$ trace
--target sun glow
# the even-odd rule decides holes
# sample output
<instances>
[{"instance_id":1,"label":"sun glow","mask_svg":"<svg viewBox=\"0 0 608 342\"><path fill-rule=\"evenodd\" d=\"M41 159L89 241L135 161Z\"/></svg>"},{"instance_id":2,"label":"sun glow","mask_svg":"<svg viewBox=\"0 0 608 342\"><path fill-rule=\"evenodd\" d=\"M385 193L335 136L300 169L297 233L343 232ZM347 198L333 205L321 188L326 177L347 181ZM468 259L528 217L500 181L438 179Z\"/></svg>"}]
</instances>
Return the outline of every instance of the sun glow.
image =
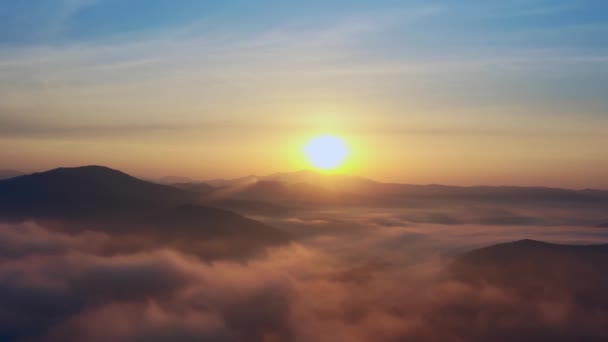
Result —
<instances>
[{"instance_id":1,"label":"sun glow","mask_svg":"<svg viewBox=\"0 0 608 342\"><path fill-rule=\"evenodd\" d=\"M349 150L345 142L341 138L330 135L323 135L315 137L309 141L305 148L305 153L310 163L315 167L324 170L331 170L337 168L342 165L348 156Z\"/></svg>"}]
</instances>

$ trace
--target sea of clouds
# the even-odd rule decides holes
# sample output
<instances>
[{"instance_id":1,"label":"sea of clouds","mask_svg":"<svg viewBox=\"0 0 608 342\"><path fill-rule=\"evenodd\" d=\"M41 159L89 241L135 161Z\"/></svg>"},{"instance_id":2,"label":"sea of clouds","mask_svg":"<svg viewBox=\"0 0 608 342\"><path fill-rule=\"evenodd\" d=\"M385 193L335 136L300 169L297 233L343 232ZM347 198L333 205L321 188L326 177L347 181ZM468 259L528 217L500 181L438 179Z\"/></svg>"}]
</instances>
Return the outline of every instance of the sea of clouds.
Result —
<instances>
[{"instance_id":1,"label":"sea of clouds","mask_svg":"<svg viewBox=\"0 0 608 342\"><path fill-rule=\"evenodd\" d=\"M587 243L608 242L608 235L602 229L582 226L542 224L525 221L496 224L460 221L449 223L444 216L414 215L395 210L370 210L337 209L279 218L263 218L266 222L289 232L296 238L290 243L248 259L202 259L190 250L172 246L133 243L132 248L124 248L129 242L109 234L86 230L70 233L33 221L0 225L0 339L20 341L336 341L565 341L582 336L591 341L608 338L608 308L590 311L571 299L567 288L561 289L560 296L524 296L499 284L488 283L474 284L449 276L446 271L455 256L478 247L525 238L532 238L555 242Z\"/></svg>"}]
</instances>

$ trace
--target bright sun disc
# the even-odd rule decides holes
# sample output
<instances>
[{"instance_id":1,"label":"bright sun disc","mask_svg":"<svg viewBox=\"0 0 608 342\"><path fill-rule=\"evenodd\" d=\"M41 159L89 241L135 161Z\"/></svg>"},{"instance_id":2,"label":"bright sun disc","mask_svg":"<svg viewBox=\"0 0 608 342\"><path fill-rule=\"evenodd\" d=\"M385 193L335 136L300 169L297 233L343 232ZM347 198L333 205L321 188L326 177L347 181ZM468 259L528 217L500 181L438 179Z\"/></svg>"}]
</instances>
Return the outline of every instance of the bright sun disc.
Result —
<instances>
[{"instance_id":1,"label":"bright sun disc","mask_svg":"<svg viewBox=\"0 0 608 342\"><path fill-rule=\"evenodd\" d=\"M329 135L324 135L322 136L318 136L314 138L306 145L305 152L311 164L317 168L326 170L333 169L341 165L345 160L349 153L348 148L342 139Z\"/></svg>"}]
</instances>

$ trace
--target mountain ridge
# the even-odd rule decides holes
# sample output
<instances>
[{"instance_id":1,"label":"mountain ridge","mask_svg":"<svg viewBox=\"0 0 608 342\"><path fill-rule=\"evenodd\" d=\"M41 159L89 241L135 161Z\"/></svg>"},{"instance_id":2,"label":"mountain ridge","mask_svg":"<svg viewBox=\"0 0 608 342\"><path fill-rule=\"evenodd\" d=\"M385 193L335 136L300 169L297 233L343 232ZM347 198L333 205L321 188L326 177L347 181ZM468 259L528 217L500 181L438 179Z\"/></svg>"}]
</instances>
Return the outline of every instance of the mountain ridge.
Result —
<instances>
[{"instance_id":1,"label":"mountain ridge","mask_svg":"<svg viewBox=\"0 0 608 342\"><path fill-rule=\"evenodd\" d=\"M57 229L73 232L88 230L131 236L143 232L152 245L168 243L186 246L190 252L209 257L208 248L196 247L205 241L232 241L223 245L225 250L213 252L250 253L266 247L282 244L289 241L287 234L277 229L225 209L202 205L195 193L173 187L144 181L117 170L101 166L90 165L76 168L60 168L0 181L0 220L7 222L31 220L53 224Z\"/></svg>"},{"instance_id":2,"label":"mountain ridge","mask_svg":"<svg viewBox=\"0 0 608 342\"><path fill-rule=\"evenodd\" d=\"M171 187L144 181L117 170L102 166L89 165L80 167L66 168L58 168L43 172L39 172L10 179L0 180L0 208L7 208L14 211L32 209L37 205L45 206L58 209L64 207L115 207L119 205L138 205L146 206L176 204L187 202L189 198L188 192Z\"/></svg>"},{"instance_id":3,"label":"mountain ridge","mask_svg":"<svg viewBox=\"0 0 608 342\"><path fill-rule=\"evenodd\" d=\"M587 285L579 283L579 279L583 279L592 273L598 285L608 286L608 243L598 244L564 244L552 243L529 239L508 242L501 243L469 251L457 257L450 266L450 270L453 275L460 279L479 284L486 282L504 285L517 289L521 288L526 291L533 292L543 288L548 288L552 284L567 285L571 288ZM523 280L534 280L527 282ZM584 288L579 291L588 290Z\"/></svg>"},{"instance_id":4,"label":"mountain ridge","mask_svg":"<svg viewBox=\"0 0 608 342\"><path fill-rule=\"evenodd\" d=\"M588 189L580 190L537 186L533 187L519 186L460 186L433 184L422 185L391 183L384 183L361 177L337 174L328 174L307 170L288 173L277 173L264 176L251 175L233 179L214 180L206 182L179 184L180 188L197 192L197 186L212 196L233 199L259 200L275 202L275 204L328 203L351 205L374 205L397 206L410 205L414 201L473 201L477 202L494 201L517 203L532 203L549 205L556 203L583 205L608 205L608 191ZM213 186L215 191L211 190L202 184Z\"/></svg>"},{"instance_id":5,"label":"mountain ridge","mask_svg":"<svg viewBox=\"0 0 608 342\"><path fill-rule=\"evenodd\" d=\"M364 182L395 186L416 187L443 188L476 188L480 189L489 188L518 189L536 189L540 190L547 189L556 189L569 191L586 192L592 193L595 192L608 192L608 189L592 188L576 188L536 185L507 185L497 184L495 185L485 184L460 185L439 183L410 183L390 182L381 181L357 175L352 175L341 173L330 173L309 169L301 169L303 170L281 172L277 172L265 175L250 174L245 176L233 178L225 178L205 179L198 181L187 182L189 183L204 183L215 186L221 186L228 185L232 183L240 183L244 181L248 182L265 180L288 181L293 182L294 179L313 178L336 179L343 178L341 179L359 180Z\"/></svg>"}]
</instances>

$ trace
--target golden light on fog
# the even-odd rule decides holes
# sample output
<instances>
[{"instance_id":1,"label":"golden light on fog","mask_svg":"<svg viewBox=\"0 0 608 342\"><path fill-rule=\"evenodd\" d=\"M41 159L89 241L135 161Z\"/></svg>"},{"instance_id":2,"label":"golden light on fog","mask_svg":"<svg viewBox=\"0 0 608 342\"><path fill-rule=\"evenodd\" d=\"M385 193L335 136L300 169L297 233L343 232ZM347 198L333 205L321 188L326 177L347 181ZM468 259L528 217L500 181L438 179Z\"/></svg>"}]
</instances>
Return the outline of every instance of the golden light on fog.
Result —
<instances>
[{"instance_id":1,"label":"golden light on fog","mask_svg":"<svg viewBox=\"0 0 608 342\"><path fill-rule=\"evenodd\" d=\"M327 170L335 169L341 166L347 158L349 154L349 150L344 140L336 136L330 135L321 135L313 138L307 143L304 150L310 164L318 169Z\"/></svg>"}]
</instances>

